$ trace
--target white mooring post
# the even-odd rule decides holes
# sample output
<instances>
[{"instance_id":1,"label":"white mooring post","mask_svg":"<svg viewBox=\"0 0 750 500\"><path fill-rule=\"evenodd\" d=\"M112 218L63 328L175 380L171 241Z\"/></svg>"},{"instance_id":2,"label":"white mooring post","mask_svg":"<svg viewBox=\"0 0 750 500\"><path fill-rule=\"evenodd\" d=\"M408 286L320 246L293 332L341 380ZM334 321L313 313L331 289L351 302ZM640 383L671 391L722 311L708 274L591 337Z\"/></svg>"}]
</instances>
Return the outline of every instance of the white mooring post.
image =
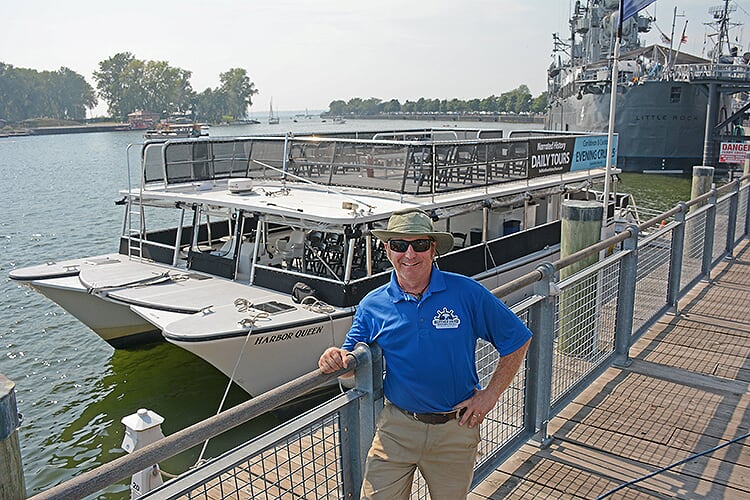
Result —
<instances>
[{"instance_id":1,"label":"white mooring post","mask_svg":"<svg viewBox=\"0 0 750 500\"><path fill-rule=\"evenodd\" d=\"M159 440L164 438L160 425L165 419L151 410L139 409L137 413L126 416L121 421L126 428L125 435L123 439L122 447L126 452L131 453ZM157 463L152 466L133 475L131 482L131 499L137 498L163 484L161 472Z\"/></svg>"}]
</instances>

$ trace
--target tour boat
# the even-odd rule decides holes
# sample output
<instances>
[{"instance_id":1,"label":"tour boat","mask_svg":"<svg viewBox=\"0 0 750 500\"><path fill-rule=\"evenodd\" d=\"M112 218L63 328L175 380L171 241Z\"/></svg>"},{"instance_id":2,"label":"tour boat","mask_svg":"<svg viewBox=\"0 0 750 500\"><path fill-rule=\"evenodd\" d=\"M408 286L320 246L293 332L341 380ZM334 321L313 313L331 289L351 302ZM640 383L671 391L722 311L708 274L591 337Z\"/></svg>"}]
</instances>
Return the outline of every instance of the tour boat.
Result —
<instances>
[{"instance_id":1,"label":"tour boat","mask_svg":"<svg viewBox=\"0 0 750 500\"><path fill-rule=\"evenodd\" d=\"M561 201L571 196L590 197L593 186L605 178L607 135L530 133L505 139L499 130L433 129L380 133L334 134L308 136L214 137L148 142L140 147L139 164L138 181L121 192L125 215L118 253L48 263L11 271L10 278L26 283L64 308L117 348L160 337L191 352L218 368L253 396L316 368L319 355L329 346L340 345L350 325L357 304L365 294L389 280L391 268L382 243L371 234L371 229L384 228L392 211L417 206L431 215L437 230L454 233L456 247L436 260L441 269L471 276L491 289L527 272L543 260L553 260L559 251ZM514 302L532 293L524 290L504 300Z\"/></svg>"}]
</instances>

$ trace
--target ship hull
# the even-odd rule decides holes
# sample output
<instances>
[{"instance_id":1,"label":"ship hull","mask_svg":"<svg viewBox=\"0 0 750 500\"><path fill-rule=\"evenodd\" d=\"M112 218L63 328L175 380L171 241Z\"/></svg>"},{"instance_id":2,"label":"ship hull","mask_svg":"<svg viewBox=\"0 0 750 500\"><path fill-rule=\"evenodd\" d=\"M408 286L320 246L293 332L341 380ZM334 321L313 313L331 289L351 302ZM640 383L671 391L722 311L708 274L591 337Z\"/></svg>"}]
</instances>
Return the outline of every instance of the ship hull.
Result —
<instances>
[{"instance_id":1,"label":"ship hull","mask_svg":"<svg viewBox=\"0 0 750 500\"><path fill-rule=\"evenodd\" d=\"M618 135L618 167L624 171L633 172L663 171L673 173L690 173L693 166L702 164L708 98L704 86L672 81L647 81L641 84L620 87L616 102L615 131ZM582 92L580 100L576 94L554 101L548 111L546 128L550 130L607 132L609 119L610 93L590 93Z\"/></svg>"}]
</instances>

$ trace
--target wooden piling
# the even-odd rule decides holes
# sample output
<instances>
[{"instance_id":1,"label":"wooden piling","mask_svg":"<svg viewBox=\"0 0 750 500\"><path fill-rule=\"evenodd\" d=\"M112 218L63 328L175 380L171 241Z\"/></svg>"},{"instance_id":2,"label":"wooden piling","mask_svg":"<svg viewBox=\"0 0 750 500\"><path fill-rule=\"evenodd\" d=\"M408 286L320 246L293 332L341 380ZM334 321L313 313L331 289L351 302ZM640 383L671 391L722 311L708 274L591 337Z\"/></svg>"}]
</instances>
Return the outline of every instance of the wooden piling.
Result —
<instances>
[{"instance_id":1,"label":"wooden piling","mask_svg":"<svg viewBox=\"0 0 750 500\"><path fill-rule=\"evenodd\" d=\"M693 172L691 190L691 201L711 191L714 177L714 167L708 166L693 166ZM700 258L702 248L697 242L702 240L704 236L702 230L694 223L688 223L685 227L685 246L687 254L690 258ZM708 203L705 200L704 202L693 204L688 208L688 213L694 212Z\"/></svg>"},{"instance_id":2,"label":"wooden piling","mask_svg":"<svg viewBox=\"0 0 750 500\"><path fill-rule=\"evenodd\" d=\"M696 198L706 193L712 189L714 174L714 167L708 166L694 166L693 168L691 192L691 200ZM689 210L691 212L695 211L701 206L706 204L705 202L698 204L692 205Z\"/></svg>"},{"instance_id":3,"label":"wooden piling","mask_svg":"<svg viewBox=\"0 0 750 500\"><path fill-rule=\"evenodd\" d=\"M595 290L591 290L587 279L580 283L565 290L560 297L561 305L560 311L566 311L560 319L560 329L558 349L562 353L585 357L591 355L595 350L595 337L596 323L588 319L580 320L587 317L576 313L576 311L591 308L597 299ZM593 245L600 241L603 208L602 204L595 201L569 200L563 202L561 214L561 259L578 251ZM597 262L599 256L595 254L588 258L561 269L559 273L561 281L571 275Z\"/></svg>"},{"instance_id":4,"label":"wooden piling","mask_svg":"<svg viewBox=\"0 0 750 500\"><path fill-rule=\"evenodd\" d=\"M18 434L17 430L19 422L15 393L15 383L0 373L0 498L4 500L20 500L26 498L26 494Z\"/></svg>"}]
</instances>

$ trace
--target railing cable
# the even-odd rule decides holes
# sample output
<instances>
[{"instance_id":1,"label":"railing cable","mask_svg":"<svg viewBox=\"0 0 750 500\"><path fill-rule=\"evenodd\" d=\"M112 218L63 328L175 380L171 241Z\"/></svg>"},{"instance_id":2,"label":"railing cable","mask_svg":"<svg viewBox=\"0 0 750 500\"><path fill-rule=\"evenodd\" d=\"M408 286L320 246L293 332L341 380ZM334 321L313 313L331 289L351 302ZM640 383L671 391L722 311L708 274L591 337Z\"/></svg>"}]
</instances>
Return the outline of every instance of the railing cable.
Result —
<instances>
[{"instance_id":1,"label":"railing cable","mask_svg":"<svg viewBox=\"0 0 750 500\"><path fill-rule=\"evenodd\" d=\"M750 436L750 433L746 433L729 441L699 453L694 454L674 463L628 482L622 484L617 487L610 490L595 499L598 500L605 498L610 495L627 487L667 471L675 467L700 457L706 455L742 440Z\"/></svg>"}]
</instances>

